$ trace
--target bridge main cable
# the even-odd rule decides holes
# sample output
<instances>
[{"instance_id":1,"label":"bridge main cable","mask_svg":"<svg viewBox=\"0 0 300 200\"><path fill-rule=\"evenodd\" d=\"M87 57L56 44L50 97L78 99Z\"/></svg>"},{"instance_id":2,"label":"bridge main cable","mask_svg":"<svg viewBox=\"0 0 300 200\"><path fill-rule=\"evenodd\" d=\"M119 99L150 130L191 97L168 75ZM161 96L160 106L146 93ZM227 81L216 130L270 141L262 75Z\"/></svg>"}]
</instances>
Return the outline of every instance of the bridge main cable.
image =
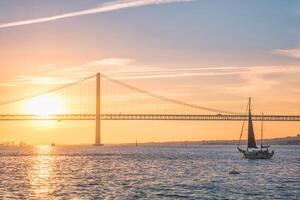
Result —
<instances>
[{"instance_id":1,"label":"bridge main cable","mask_svg":"<svg viewBox=\"0 0 300 200\"><path fill-rule=\"evenodd\" d=\"M127 88L153 97L161 100L173 103L179 105L185 106L196 109L201 110L211 111L212 112L226 114L231 114L233 115L238 114L242 114L240 113L230 111L217 109L206 107L188 103L181 101L169 98L161 95L155 94L149 91L135 87L131 85L124 83L118 80L112 78L108 76L101 74L102 77L105 78L105 79L117 84L122 85L122 86Z\"/></svg>"},{"instance_id":2,"label":"bridge main cable","mask_svg":"<svg viewBox=\"0 0 300 200\"><path fill-rule=\"evenodd\" d=\"M47 90L33 94L16 98L1 102L0 101L0 106L6 105L9 104L18 102L23 101L34 98L40 96L50 93L52 93L65 88L75 85L90 79L95 77L95 75L87 77L86 77L75 82L70 83L57 87Z\"/></svg>"}]
</instances>

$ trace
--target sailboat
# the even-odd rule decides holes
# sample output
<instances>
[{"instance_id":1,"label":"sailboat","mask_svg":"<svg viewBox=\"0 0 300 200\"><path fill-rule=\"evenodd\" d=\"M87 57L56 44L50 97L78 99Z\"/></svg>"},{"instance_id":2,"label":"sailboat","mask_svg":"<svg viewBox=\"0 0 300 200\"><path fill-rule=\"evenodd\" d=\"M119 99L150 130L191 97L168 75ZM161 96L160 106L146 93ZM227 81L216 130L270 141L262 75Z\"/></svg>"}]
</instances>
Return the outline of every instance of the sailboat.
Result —
<instances>
[{"instance_id":1,"label":"sailboat","mask_svg":"<svg viewBox=\"0 0 300 200\"><path fill-rule=\"evenodd\" d=\"M242 135L244 127L245 121L243 123L241 132L240 137L237 148L243 158L252 159L270 159L274 155L274 151L271 151L270 153L269 148L271 146L264 146L263 143L263 125L264 117L262 113L261 134L261 145L259 150L256 144L255 135L253 125L251 110L251 98L249 98L248 107L247 105L248 117L248 133L247 148L248 149L244 150L239 147L240 145Z\"/></svg>"}]
</instances>

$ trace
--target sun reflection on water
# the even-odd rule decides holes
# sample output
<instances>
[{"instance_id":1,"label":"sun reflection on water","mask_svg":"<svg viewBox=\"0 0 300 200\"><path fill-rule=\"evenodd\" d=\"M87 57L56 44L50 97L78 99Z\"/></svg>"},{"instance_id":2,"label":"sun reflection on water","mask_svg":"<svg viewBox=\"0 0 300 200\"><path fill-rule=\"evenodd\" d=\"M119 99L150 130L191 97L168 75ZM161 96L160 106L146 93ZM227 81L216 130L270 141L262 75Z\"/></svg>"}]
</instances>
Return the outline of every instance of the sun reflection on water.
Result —
<instances>
[{"instance_id":1,"label":"sun reflection on water","mask_svg":"<svg viewBox=\"0 0 300 200\"><path fill-rule=\"evenodd\" d=\"M31 171L30 176L30 182L32 194L33 197L37 197L40 199L44 199L52 193L53 193L54 189L53 179L52 175L53 157L51 156L53 149L51 146L45 145L35 146L35 155L33 158Z\"/></svg>"}]
</instances>

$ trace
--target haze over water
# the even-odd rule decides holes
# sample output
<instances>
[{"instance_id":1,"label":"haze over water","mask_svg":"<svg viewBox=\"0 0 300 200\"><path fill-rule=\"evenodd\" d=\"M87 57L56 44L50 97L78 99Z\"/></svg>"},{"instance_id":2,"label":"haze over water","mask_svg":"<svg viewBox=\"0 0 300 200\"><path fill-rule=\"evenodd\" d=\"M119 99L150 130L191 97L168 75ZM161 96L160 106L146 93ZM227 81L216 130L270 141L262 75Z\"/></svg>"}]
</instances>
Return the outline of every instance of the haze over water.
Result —
<instances>
[{"instance_id":1,"label":"haze over water","mask_svg":"<svg viewBox=\"0 0 300 200\"><path fill-rule=\"evenodd\" d=\"M300 146L274 146L276 153L272 160L241 160L235 146L213 146L209 145L181 146L147 146L129 147L95 147L87 146L59 147L41 146L20 148L14 147L1 147L0 156L0 199L7 199L131 199L135 198L152 199L268 199L300 199ZM228 173L234 169L241 173L233 176Z\"/></svg>"}]
</instances>

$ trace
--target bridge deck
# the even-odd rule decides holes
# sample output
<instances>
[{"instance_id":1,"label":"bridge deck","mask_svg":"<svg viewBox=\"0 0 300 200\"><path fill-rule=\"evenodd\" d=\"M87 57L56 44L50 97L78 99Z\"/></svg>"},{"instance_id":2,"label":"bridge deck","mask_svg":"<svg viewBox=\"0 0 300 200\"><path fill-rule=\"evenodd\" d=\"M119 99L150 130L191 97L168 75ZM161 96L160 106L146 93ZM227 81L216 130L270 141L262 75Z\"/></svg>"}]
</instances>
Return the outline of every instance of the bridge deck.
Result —
<instances>
[{"instance_id":1,"label":"bridge deck","mask_svg":"<svg viewBox=\"0 0 300 200\"><path fill-rule=\"evenodd\" d=\"M214 115L179 115L157 114L102 114L101 117L102 120L188 120L211 121L243 121L249 117L246 115L220 115L222 114ZM39 120L55 120L59 121L70 120L95 120L96 114L68 114L46 115L20 115L16 114L12 115L5 115L1 114L0 117L0 121L4 121ZM300 115L264 115L264 121L300 121ZM261 115L253 115L253 121L261 121Z\"/></svg>"}]
</instances>

